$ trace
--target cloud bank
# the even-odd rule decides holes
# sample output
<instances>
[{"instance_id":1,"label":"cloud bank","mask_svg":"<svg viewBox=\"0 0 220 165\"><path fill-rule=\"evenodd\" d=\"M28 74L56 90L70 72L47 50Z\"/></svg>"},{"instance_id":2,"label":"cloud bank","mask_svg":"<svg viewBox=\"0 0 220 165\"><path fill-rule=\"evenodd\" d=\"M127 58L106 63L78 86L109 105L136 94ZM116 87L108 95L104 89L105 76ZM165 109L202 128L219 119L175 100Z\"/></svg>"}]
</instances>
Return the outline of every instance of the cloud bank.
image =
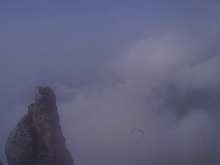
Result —
<instances>
[{"instance_id":1,"label":"cloud bank","mask_svg":"<svg viewBox=\"0 0 220 165\"><path fill-rule=\"evenodd\" d=\"M136 42L132 45L109 64L109 75L104 75L103 81L88 90L79 90L74 99L67 103L60 104L59 108L64 132L67 138L68 145L75 159L75 164L116 164L120 165L125 164L165 164L170 165L181 164L179 165L210 164L217 165L220 161L218 154L220 151L218 140L220 135L218 128L220 120L219 111L220 105L218 101L220 98L219 85L219 56L214 55L208 59L203 60L200 57L204 44L190 39L180 35L170 34L162 36L158 36ZM131 130L137 128L141 129L145 132L144 136L137 132L131 134ZM204 131L207 137L205 141L199 132L194 132L197 130Z\"/></svg>"}]
</instances>

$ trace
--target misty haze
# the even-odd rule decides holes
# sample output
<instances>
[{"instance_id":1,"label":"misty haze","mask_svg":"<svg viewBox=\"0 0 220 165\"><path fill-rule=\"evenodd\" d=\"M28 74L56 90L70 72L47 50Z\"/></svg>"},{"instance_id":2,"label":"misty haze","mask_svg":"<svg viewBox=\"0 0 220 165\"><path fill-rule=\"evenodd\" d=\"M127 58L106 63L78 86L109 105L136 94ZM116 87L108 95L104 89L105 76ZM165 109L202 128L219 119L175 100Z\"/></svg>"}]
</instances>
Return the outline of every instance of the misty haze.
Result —
<instances>
[{"instance_id":1,"label":"misty haze","mask_svg":"<svg viewBox=\"0 0 220 165\"><path fill-rule=\"evenodd\" d=\"M35 86L50 86L56 95L62 133L66 140L66 145L74 160L74 165L220 165L220 46L220 2L204 0L166 1L159 0L115 1L53 1L28 1L2 0L0 4L0 16L1 20L0 31L1 39L0 50L1 54L0 63L1 88L0 97L0 160L6 165L7 163L4 148L8 135L18 122L28 111L28 105L34 101Z\"/></svg>"}]
</instances>

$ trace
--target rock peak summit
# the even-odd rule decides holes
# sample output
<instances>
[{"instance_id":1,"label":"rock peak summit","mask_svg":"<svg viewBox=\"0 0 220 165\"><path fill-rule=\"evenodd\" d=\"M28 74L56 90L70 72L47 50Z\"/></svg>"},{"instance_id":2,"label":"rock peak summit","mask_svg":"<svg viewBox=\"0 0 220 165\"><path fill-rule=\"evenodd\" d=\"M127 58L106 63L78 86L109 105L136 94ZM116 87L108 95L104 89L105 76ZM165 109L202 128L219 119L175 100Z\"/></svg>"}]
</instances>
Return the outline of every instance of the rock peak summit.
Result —
<instances>
[{"instance_id":1,"label":"rock peak summit","mask_svg":"<svg viewBox=\"0 0 220 165\"><path fill-rule=\"evenodd\" d=\"M7 157L8 165L73 165L73 160L67 148L65 143L65 139L62 133L59 116L56 104L56 97L52 89L48 87L37 86L36 88L35 103L29 104L27 114L18 122L17 126L13 129L9 135L6 143L5 150Z\"/></svg>"}]
</instances>

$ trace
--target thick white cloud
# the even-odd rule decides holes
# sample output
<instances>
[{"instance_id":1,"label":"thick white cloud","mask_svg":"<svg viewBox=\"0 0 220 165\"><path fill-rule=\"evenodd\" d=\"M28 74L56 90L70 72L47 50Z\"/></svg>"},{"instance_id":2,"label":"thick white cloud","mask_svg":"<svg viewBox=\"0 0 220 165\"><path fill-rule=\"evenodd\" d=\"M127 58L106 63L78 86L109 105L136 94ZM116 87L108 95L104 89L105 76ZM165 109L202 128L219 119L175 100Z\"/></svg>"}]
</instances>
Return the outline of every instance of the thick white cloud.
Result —
<instances>
[{"instance_id":1,"label":"thick white cloud","mask_svg":"<svg viewBox=\"0 0 220 165\"><path fill-rule=\"evenodd\" d=\"M163 106L160 112L155 107L150 104L148 99L152 97L151 92L151 88L159 88L169 82L174 82L178 88L186 91L191 88L196 89L206 89L207 85L212 86L219 82L218 69L219 57L215 56L201 62L200 56L200 52L203 48L200 42L196 42L179 35L168 35L159 37L159 36L137 42L133 45L110 64L112 74L121 80L114 83L110 82L99 88L99 84L95 90L79 90L74 100L68 103L61 104L59 107L64 134L68 138L67 143L76 160L76 165L87 164L141 164L166 164L172 165L177 164L182 165L209 164L210 162L216 165L220 162L218 158L219 149L218 140L220 134L216 126L220 124L218 115L214 117L203 109L186 109L187 113L180 118L170 111L168 107ZM155 100L156 107L164 103L165 96L157 96ZM144 136L137 133L131 135L131 130L135 128L141 128L145 132ZM195 130L200 130L206 133L208 139L204 140ZM177 115L179 110L175 109Z\"/></svg>"},{"instance_id":2,"label":"thick white cloud","mask_svg":"<svg viewBox=\"0 0 220 165\"><path fill-rule=\"evenodd\" d=\"M183 36L175 34L168 34L168 35L153 37L143 40L139 41L134 44L115 61L112 63L112 67L116 75L126 80L129 79L140 79L145 81L150 86L160 85L164 83L173 79L173 78L184 66L189 64L194 61L200 50L199 48L203 46L201 43L190 40Z\"/></svg>"},{"instance_id":3,"label":"thick white cloud","mask_svg":"<svg viewBox=\"0 0 220 165\"><path fill-rule=\"evenodd\" d=\"M117 164L137 164L143 165L148 163L152 164L154 163L171 165L177 164L184 165L186 164L193 165L198 162L209 163L210 152L215 162L218 162L216 155L220 150L218 145L215 145L220 135L215 125L218 124L218 119L206 114L203 110L194 110L179 121L173 116L168 113L164 115L156 115L155 110L150 107L146 101L146 91L139 90L137 86L132 86L126 83L107 87L101 90L98 90L93 93L80 93L71 103L59 105L59 110L64 134L67 138L67 144L76 161L75 164L94 164L103 163L107 165L112 163ZM208 138L204 141L200 134L196 133L195 130L203 130L206 134ZM145 132L144 136L137 132L131 134L131 130L135 128L140 128Z\"/></svg>"},{"instance_id":4,"label":"thick white cloud","mask_svg":"<svg viewBox=\"0 0 220 165\"><path fill-rule=\"evenodd\" d=\"M147 39L139 41L129 47L129 49L119 56L119 58L114 61L111 66L113 68L113 72L122 79L127 80L136 79L145 81L149 87L157 87L165 83L170 82L175 82L178 87L186 89L189 88L195 88L214 87L216 88L220 80L219 72L220 68L219 61L220 63L220 56L215 54L210 54L210 58L202 61L200 56L204 50L203 46L205 46L203 43L190 37L172 34L173 35L167 35L154 37Z\"/></svg>"}]
</instances>

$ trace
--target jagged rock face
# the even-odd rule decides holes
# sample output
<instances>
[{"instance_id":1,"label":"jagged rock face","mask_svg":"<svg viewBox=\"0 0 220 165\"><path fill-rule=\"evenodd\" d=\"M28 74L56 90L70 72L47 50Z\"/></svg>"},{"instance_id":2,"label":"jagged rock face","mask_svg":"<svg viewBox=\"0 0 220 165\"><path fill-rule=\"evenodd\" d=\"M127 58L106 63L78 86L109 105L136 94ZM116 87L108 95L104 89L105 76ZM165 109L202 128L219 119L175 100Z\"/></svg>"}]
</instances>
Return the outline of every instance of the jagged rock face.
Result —
<instances>
[{"instance_id":1,"label":"jagged rock face","mask_svg":"<svg viewBox=\"0 0 220 165\"><path fill-rule=\"evenodd\" d=\"M38 86L36 89L35 103L30 104L28 108L28 113L19 121L17 125L12 131L9 135L6 143L5 150L7 157L8 165L73 165L73 160L69 152L66 147L65 140L62 134L61 129L56 103L56 99L55 95L53 91L50 87L45 87Z\"/></svg>"}]
</instances>

